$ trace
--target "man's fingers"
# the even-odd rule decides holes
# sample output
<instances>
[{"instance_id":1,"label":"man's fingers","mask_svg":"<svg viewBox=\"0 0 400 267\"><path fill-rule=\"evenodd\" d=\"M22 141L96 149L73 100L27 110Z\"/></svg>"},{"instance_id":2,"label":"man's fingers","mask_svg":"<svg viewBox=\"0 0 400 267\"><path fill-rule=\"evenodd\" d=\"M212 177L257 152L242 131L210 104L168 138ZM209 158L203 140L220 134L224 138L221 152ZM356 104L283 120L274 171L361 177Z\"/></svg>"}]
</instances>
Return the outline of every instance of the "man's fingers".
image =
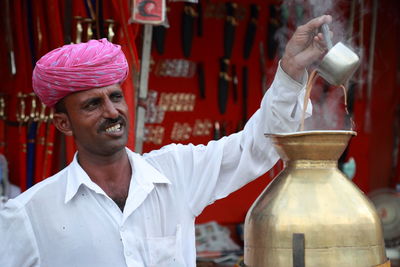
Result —
<instances>
[{"instance_id":1,"label":"man's fingers","mask_svg":"<svg viewBox=\"0 0 400 267\"><path fill-rule=\"evenodd\" d=\"M315 41L319 43L320 44L322 44L322 46L326 47L326 41L323 34L321 33L319 33L315 36L314 41ZM330 32L330 38L334 37L333 36L333 32L331 30Z\"/></svg>"},{"instance_id":2,"label":"man's fingers","mask_svg":"<svg viewBox=\"0 0 400 267\"><path fill-rule=\"evenodd\" d=\"M319 51L319 52L323 53L327 52L328 49L327 48L326 43L322 40L316 40L314 47L318 49Z\"/></svg>"}]
</instances>

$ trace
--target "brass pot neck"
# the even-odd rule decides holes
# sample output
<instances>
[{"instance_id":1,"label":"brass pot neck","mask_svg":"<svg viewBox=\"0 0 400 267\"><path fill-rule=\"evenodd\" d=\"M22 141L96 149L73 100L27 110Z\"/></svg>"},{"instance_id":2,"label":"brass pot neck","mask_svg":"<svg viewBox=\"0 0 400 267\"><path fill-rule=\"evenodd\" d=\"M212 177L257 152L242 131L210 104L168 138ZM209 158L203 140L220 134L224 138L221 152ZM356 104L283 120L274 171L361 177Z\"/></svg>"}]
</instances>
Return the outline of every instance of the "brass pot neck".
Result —
<instances>
[{"instance_id":1,"label":"brass pot neck","mask_svg":"<svg viewBox=\"0 0 400 267\"><path fill-rule=\"evenodd\" d=\"M336 162L347 146L350 138L357 133L350 131L310 131L306 132L298 132L287 134L267 134L266 136L271 139L278 153L284 161L302 161L306 159L305 161L315 161L313 162L322 161L332 161Z\"/></svg>"},{"instance_id":2,"label":"brass pot neck","mask_svg":"<svg viewBox=\"0 0 400 267\"><path fill-rule=\"evenodd\" d=\"M290 167L288 168L303 169L324 169L337 168L338 166L337 161L335 160L290 160L285 162L285 166Z\"/></svg>"}]
</instances>

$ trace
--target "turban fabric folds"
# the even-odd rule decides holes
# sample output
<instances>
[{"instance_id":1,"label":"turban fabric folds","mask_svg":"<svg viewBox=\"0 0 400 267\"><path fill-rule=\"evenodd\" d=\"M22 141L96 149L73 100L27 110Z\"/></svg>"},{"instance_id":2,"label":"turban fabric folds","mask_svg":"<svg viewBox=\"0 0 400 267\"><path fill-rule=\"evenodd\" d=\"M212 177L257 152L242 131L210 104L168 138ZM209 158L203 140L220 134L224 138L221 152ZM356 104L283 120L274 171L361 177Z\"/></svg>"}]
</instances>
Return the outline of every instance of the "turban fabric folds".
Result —
<instances>
[{"instance_id":1,"label":"turban fabric folds","mask_svg":"<svg viewBox=\"0 0 400 267\"><path fill-rule=\"evenodd\" d=\"M37 63L33 72L32 81L33 89L35 93L46 106L52 107L60 100L71 93L110 85L123 82L126 78L128 74L128 64L124 54L119 45L112 44L104 38L99 40L91 40L86 43L73 44L63 46L52 51L43 56Z\"/></svg>"}]
</instances>

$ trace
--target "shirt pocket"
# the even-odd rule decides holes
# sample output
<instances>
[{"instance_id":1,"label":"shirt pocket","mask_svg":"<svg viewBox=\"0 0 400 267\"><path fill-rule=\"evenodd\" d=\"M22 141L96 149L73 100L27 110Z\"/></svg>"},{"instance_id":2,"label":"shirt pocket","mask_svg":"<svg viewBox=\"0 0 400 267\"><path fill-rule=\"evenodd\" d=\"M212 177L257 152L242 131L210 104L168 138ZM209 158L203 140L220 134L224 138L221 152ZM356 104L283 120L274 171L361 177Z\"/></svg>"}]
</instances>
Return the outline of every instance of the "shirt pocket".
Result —
<instances>
[{"instance_id":1,"label":"shirt pocket","mask_svg":"<svg viewBox=\"0 0 400 267\"><path fill-rule=\"evenodd\" d=\"M149 254L149 267L157 266L160 267L181 267L185 266L182 251L182 247L181 226L177 224L175 235L160 237L149 237L145 240L148 250Z\"/></svg>"}]
</instances>

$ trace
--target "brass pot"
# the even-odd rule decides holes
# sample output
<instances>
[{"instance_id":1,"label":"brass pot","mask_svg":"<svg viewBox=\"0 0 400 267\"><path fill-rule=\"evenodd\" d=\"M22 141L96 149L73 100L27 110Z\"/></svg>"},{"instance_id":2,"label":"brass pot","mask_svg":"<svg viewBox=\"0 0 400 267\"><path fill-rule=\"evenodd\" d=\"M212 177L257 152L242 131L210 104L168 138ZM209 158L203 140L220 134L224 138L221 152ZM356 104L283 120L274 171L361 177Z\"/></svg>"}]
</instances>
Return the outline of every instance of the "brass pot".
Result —
<instances>
[{"instance_id":1,"label":"brass pot","mask_svg":"<svg viewBox=\"0 0 400 267\"><path fill-rule=\"evenodd\" d=\"M381 223L374 207L365 195L348 179L337 169L337 161L347 145L350 138L357 133L351 131L312 131L287 134L266 135L271 139L278 152L285 163L285 168L270 184L257 199L247 214L245 222L245 248L244 261L246 266L257 267L289 267L293 266L320 267L351 267L389 266L385 252Z\"/></svg>"}]
</instances>

